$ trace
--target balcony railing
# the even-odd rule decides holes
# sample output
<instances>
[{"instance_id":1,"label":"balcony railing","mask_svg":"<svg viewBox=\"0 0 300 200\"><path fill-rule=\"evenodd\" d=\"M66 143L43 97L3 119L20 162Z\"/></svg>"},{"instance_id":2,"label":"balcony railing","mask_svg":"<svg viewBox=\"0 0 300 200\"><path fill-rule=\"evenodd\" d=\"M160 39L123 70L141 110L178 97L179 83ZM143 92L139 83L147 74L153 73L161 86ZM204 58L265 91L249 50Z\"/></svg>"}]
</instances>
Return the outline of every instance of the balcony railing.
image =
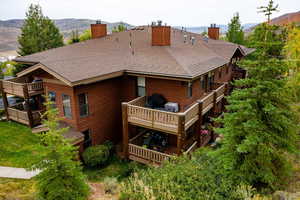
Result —
<instances>
[{"instance_id":1,"label":"balcony railing","mask_svg":"<svg viewBox=\"0 0 300 200\"><path fill-rule=\"evenodd\" d=\"M149 149L133 144L129 144L129 158L138 162L141 162L145 164L160 164L163 162L172 158L172 156L165 153L163 153Z\"/></svg>"},{"instance_id":2,"label":"balcony railing","mask_svg":"<svg viewBox=\"0 0 300 200\"><path fill-rule=\"evenodd\" d=\"M194 122L198 120L198 112L199 108L197 103L184 112L176 113L164 111L143 107L146 102L146 96L140 97L128 103L127 109L128 121L130 123L142 126L149 128L149 127L154 129L168 132L172 134L178 134L179 130L180 116L184 118L183 122L184 124L184 129L187 130Z\"/></svg>"},{"instance_id":3,"label":"balcony railing","mask_svg":"<svg viewBox=\"0 0 300 200\"><path fill-rule=\"evenodd\" d=\"M43 83L42 81L33 83L22 83L14 81L14 79L10 80L3 80L2 83L2 88L4 92L9 94L18 96L22 97L26 97L27 93L29 97L34 95L43 93Z\"/></svg>"},{"instance_id":4,"label":"balcony railing","mask_svg":"<svg viewBox=\"0 0 300 200\"><path fill-rule=\"evenodd\" d=\"M30 120L29 115L27 111L23 111L13 108L8 108L7 110L9 118L10 119L17 122L27 125L30 125ZM32 123L33 125L37 125L41 123L41 112L43 111L32 111L32 118L33 122Z\"/></svg>"},{"instance_id":5,"label":"balcony railing","mask_svg":"<svg viewBox=\"0 0 300 200\"><path fill-rule=\"evenodd\" d=\"M127 121L132 124L144 127L177 135L180 135L182 130L186 130L194 124L199 118L200 112L202 116L209 111L218 102L224 97L225 93L225 84L217 84L215 90L207 94L201 99L196 102L188 109L184 112L175 113L171 112L163 111L144 107L146 103L146 97L139 97L127 103Z\"/></svg>"}]
</instances>

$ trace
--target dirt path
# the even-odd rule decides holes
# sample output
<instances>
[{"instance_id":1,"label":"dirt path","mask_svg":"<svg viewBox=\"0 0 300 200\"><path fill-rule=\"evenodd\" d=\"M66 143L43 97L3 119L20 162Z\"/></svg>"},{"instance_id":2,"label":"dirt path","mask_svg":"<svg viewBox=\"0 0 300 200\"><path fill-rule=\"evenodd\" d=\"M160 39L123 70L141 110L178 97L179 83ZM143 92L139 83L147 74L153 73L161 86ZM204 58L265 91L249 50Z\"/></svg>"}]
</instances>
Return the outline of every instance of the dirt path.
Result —
<instances>
[{"instance_id":1,"label":"dirt path","mask_svg":"<svg viewBox=\"0 0 300 200\"><path fill-rule=\"evenodd\" d=\"M89 183L89 184L91 188L91 194L89 198L89 200L116 200L118 199L118 195L115 195L105 194L104 189L103 183Z\"/></svg>"}]
</instances>

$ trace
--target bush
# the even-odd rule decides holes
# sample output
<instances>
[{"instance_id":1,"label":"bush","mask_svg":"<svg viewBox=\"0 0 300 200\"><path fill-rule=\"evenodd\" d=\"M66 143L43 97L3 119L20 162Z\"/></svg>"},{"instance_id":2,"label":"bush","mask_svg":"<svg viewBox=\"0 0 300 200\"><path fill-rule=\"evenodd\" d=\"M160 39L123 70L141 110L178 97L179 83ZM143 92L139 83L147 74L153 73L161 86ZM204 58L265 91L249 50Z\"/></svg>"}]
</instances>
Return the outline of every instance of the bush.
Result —
<instances>
[{"instance_id":1,"label":"bush","mask_svg":"<svg viewBox=\"0 0 300 200\"><path fill-rule=\"evenodd\" d=\"M127 180L123 182L120 189L121 193L120 200L126 200L171 199L178 199L178 197L183 200L195 199L204 200L235 199L234 195L236 184L234 180L227 176L227 173L223 173L219 167L219 163L214 157L210 156L205 152L198 152L194 153L192 159L185 156L172 160L172 162L166 162L161 168L149 168L145 170L141 170L133 173L133 176L128 178Z\"/></svg>"},{"instance_id":2,"label":"bush","mask_svg":"<svg viewBox=\"0 0 300 200\"><path fill-rule=\"evenodd\" d=\"M5 114L5 110L1 110L0 108L0 121L1 119Z\"/></svg>"},{"instance_id":3,"label":"bush","mask_svg":"<svg viewBox=\"0 0 300 200\"><path fill-rule=\"evenodd\" d=\"M96 145L98 146L93 146L86 149L83 154L83 159L85 164L89 167L93 167L102 166L106 164L109 158L110 154L110 148L106 145Z\"/></svg>"},{"instance_id":4,"label":"bush","mask_svg":"<svg viewBox=\"0 0 300 200\"><path fill-rule=\"evenodd\" d=\"M104 189L105 193L112 194L112 195L117 193L118 191L118 183L117 178L110 177L106 177L103 182L104 186Z\"/></svg>"}]
</instances>

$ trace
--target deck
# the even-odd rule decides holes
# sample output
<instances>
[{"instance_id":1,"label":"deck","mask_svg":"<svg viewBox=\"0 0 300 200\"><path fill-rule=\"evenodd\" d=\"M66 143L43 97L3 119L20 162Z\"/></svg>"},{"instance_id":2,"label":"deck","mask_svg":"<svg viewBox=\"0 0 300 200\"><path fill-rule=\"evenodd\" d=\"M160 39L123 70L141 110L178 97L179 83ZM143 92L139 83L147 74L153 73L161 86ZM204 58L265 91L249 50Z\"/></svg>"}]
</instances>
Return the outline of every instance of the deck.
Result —
<instances>
[{"instance_id":1,"label":"deck","mask_svg":"<svg viewBox=\"0 0 300 200\"><path fill-rule=\"evenodd\" d=\"M186 111L177 113L158 110L144 107L146 101L146 97L140 97L133 100L125 104L127 116L127 120L130 124L143 127L176 135L180 135L183 129L185 131L195 123L199 118L199 116L206 114L207 112L215 106L215 104L222 100L225 95L225 84L218 84L215 90L207 94L189 107Z\"/></svg>"},{"instance_id":2,"label":"deck","mask_svg":"<svg viewBox=\"0 0 300 200\"><path fill-rule=\"evenodd\" d=\"M153 166L159 165L166 161L169 161L177 155L176 152L177 147L169 146L162 151L158 151L144 147L141 142L142 136L145 133L141 133L129 140L129 147L128 151L129 155L129 159L146 164L151 165L155 165ZM197 146L197 141L193 141L191 144L187 145L184 149L184 154L189 154L195 150Z\"/></svg>"},{"instance_id":3,"label":"deck","mask_svg":"<svg viewBox=\"0 0 300 200\"><path fill-rule=\"evenodd\" d=\"M9 94L14 95L25 98L36 95L45 93L44 92L43 86L43 82L29 83L25 83L17 82L17 79L12 79L8 80L3 80L2 83L2 88L3 92Z\"/></svg>"},{"instance_id":4,"label":"deck","mask_svg":"<svg viewBox=\"0 0 300 200\"><path fill-rule=\"evenodd\" d=\"M7 108L9 119L26 125L30 125L30 117L28 112L27 111L23 111L13 108ZM37 125L41 123L41 115L42 111L32 111L32 116L33 124L31 125Z\"/></svg>"}]
</instances>

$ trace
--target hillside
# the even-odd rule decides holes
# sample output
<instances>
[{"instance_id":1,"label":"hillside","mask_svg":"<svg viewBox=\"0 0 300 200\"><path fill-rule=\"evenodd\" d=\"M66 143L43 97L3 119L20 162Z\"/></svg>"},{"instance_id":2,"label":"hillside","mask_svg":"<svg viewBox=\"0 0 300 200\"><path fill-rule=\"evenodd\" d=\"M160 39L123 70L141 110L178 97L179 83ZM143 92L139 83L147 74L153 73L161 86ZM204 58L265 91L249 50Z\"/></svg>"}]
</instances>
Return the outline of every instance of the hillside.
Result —
<instances>
[{"instance_id":1,"label":"hillside","mask_svg":"<svg viewBox=\"0 0 300 200\"><path fill-rule=\"evenodd\" d=\"M299 12L290 13L280 16L271 20L270 24L275 25L284 25L292 23L295 23L300 25L300 11L297 11Z\"/></svg>"},{"instance_id":2,"label":"hillside","mask_svg":"<svg viewBox=\"0 0 300 200\"><path fill-rule=\"evenodd\" d=\"M12 20L0 21L0 56L4 56L5 53L6 55L9 50L9 52L14 51L16 50L18 45L17 42L17 38L20 33L20 28L22 27L24 20L20 19L14 19ZM73 19L69 18L71 19L60 19L54 20L55 23L60 30L66 40L70 37L72 30L78 30L79 32L80 33L87 29L89 29L90 25L90 24L95 23L95 20L85 19ZM114 27L118 26L118 25L123 22L108 23L110 22L104 22L102 23L107 23L108 27L108 31L111 31ZM134 26L131 25L126 23L122 23L129 28Z\"/></svg>"}]
</instances>

